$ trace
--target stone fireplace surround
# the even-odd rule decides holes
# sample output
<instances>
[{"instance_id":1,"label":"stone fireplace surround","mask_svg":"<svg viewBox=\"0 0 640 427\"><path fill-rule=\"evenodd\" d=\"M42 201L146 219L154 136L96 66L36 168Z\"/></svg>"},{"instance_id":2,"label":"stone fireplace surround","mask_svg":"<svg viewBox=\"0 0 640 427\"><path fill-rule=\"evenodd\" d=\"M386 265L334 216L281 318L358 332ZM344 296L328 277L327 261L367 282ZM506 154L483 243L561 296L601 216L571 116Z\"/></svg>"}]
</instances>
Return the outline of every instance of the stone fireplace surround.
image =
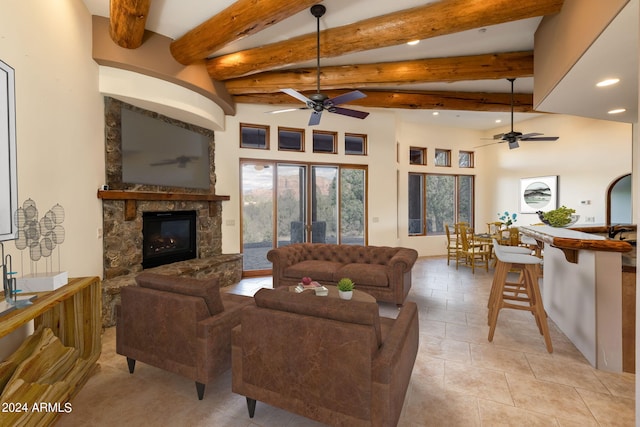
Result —
<instances>
[{"instance_id":1,"label":"stone fireplace surround","mask_svg":"<svg viewBox=\"0 0 640 427\"><path fill-rule=\"evenodd\" d=\"M222 254L221 243L222 201L225 197L206 197L215 194L215 177L214 162L215 144L213 131L168 118L156 113L138 108L109 97L105 97L105 146L106 180L109 190L98 192L103 204L103 258L104 268L102 286L102 317L103 327L113 326L115 322L115 306L120 302L120 289L124 286L135 285L135 276L142 271L142 212L155 211L195 210L197 214L197 258L152 268L144 270L162 274L186 276L201 278L215 276L222 287L237 283L242 277L242 254ZM210 165L210 192L195 189L127 184L122 182L122 155L120 129L120 113L122 108L128 108L150 116L200 133L210 137L209 151ZM122 194L131 194L135 201L121 198ZM198 199L200 194L203 200L189 200ZM171 200L165 200L170 194ZM113 197L114 192L120 196Z\"/></svg>"}]
</instances>

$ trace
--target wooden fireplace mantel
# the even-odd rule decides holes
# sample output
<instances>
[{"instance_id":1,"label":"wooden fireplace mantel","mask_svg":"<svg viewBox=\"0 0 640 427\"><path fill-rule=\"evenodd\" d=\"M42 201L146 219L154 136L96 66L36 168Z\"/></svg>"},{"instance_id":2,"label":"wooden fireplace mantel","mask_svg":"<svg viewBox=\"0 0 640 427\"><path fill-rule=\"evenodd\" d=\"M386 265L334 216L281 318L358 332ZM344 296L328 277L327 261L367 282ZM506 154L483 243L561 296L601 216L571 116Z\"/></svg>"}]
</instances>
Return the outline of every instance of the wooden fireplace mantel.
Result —
<instances>
[{"instance_id":1,"label":"wooden fireplace mantel","mask_svg":"<svg viewBox=\"0 0 640 427\"><path fill-rule=\"evenodd\" d=\"M98 190L97 197L104 200L125 200L125 220L129 221L136 219L136 209L137 201L205 201L209 202L209 208L210 216L213 216L216 208L212 202L225 201L229 201L231 196L225 195L206 194L178 193L174 192L168 193L136 191L114 190Z\"/></svg>"}]
</instances>

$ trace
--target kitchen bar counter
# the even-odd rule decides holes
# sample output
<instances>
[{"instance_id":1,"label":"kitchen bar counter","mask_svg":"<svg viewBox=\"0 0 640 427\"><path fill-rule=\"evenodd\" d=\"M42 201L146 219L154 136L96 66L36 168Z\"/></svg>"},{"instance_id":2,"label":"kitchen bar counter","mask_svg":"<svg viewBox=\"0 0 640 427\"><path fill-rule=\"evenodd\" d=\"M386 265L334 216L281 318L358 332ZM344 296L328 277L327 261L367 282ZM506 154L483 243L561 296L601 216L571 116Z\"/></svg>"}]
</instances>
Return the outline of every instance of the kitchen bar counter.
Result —
<instances>
[{"instance_id":1,"label":"kitchen bar counter","mask_svg":"<svg viewBox=\"0 0 640 427\"><path fill-rule=\"evenodd\" d=\"M600 369L616 372L623 372L622 277L622 254L630 252L633 248L629 243L571 229L539 225L518 227L522 234L534 238L540 245L544 245L544 276L541 288L544 306L550 318L576 346L593 366Z\"/></svg>"},{"instance_id":2,"label":"kitchen bar counter","mask_svg":"<svg viewBox=\"0 0 640 427\"><path fill-rule=\"evenodd\" d=\"M579 251L583 250L609 252L618 252L623 253L632 251L632 245L625 241L608 239L606 237L571 228L558 228L545 225L538 225L534 226L529 226L519 227L520 232L533 238L540 242L541 241L559 249L564 253L567 261L576 264Z\"/></svg>"}]
</instances>

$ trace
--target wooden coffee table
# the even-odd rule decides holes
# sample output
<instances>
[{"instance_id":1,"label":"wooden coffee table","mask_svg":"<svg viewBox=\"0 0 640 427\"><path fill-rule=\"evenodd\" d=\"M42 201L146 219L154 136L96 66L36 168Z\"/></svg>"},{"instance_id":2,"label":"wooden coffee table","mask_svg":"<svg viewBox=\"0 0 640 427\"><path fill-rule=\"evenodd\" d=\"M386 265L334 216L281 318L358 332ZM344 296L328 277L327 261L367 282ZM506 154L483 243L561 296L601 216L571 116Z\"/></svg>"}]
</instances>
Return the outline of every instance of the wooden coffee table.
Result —
<instances>
[{"instance_id":1,"label":"wooden coffee table","mask_svg":"<svg viewBox=\"0 0 640 427\"><path fill-rule=\"evenodd\" d=\"M377 303L376 299L368 293L354 289L353 292L352 300L357 301L366 302L370 302ZM333 298L339 298L339 292L337 286L327 285L322 285L328 289L328 297ZM296 292L295 290L296 286L288 286L289 292ZM303 291L305 293L310 292L315 294L314 288L310 288ZM322 298L322 295L317 297Z\"/></svg>"}]
</instances>

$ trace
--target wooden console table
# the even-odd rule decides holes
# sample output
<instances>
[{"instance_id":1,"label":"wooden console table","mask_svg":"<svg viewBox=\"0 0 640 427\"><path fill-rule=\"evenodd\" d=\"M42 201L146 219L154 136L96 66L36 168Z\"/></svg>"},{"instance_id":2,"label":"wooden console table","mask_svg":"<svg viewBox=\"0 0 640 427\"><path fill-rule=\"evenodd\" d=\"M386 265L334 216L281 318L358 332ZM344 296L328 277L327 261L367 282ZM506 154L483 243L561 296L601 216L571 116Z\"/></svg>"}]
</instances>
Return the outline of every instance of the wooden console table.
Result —
<instances>
[{"instance_id":1,"label":"wooden console table","mask_svg":"<svg viewBox=\"0 0 640 427\"><path fill-rule=\"evenodd\" d=\"M101 313L101 285L99 277L86 277L84 278L71 278L67 284L54 291L37 293L38 298L34 300L32 305L11 311L0 317L0 339L33 320L36 331L41 326L51 329L54 335L58 337L64 346L76 348L79 353L73 369L68 376L55 384L55 394L48 388L43 389L44 396L29 394L19 401L29 405L45 403L65 402L77 393L93 371L101 352L101 334L102 330ZM23 422L27 425L50 425L60 413L54 412L37 412L29 411L22 413L0 413L0 425L11 425L15 421ZM4 392L0 397L3 403L6 396ZM59 388L63 382L63 389ZM9 420L9 424L3 423Z\"/></svg>"}]
</instances>

